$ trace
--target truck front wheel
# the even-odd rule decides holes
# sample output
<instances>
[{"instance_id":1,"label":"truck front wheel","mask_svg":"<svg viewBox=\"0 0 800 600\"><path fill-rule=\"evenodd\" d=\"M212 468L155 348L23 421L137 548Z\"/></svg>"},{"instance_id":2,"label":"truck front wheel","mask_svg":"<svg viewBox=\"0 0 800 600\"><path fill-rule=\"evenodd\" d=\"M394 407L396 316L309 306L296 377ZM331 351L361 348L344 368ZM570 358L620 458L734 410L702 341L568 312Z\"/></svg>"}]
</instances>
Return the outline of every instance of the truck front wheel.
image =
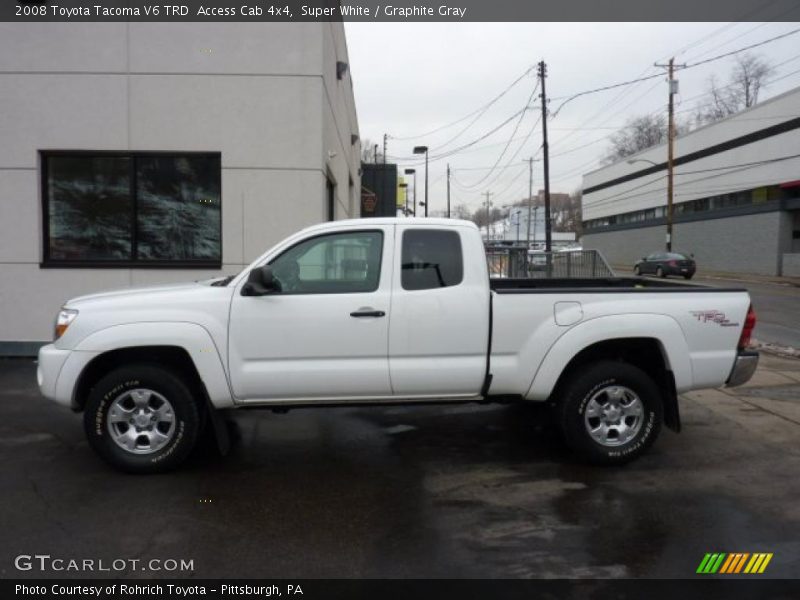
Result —
<instances>
[{"instance_id":1,"label":"truck front wheel","mask_svg":"<svg viewBox=\"0 0 800 600\"><path fill-rule=\"evenodd\" d=\"M658 436L663 418L663 410L661 392L650 376L640 369L630 364L618 361L601 361L588 366L565 386L559 402L561 427L568 445L582 457L590 462L609 465L624 464L645 452Z\"/></svg>"},{"instance_id":2,"label":"truck front wheel","mask_svg":"<svg viewBox=\"0 0 800 600\"><path fill-rule=\"evenodd\" d=\"M196 442L201 422L198 406L189 389L180 377L171 371L158 366L142 364L117 368L106 375L91 389L84 412L84 428L91 447L104 459L116 468L133 473L152 473L165 471L175 468L187 458Z\"/></svg>"}]
</instances>

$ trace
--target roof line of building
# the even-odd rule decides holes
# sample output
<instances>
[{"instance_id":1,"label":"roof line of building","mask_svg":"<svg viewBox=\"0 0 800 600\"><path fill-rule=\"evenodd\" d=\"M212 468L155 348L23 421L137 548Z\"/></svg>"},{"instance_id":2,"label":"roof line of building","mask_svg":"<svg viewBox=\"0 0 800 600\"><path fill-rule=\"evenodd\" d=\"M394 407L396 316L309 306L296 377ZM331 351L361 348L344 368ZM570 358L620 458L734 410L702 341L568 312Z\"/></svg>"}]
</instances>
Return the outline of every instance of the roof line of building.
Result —
<instances>
[{"instance_id":1,"label":"roof line of building","mask_svg":"<svg viewBox=\"0 0 800 600\"><path fill-rule=\"evenodd\" d=\"M788 90L745 108L735 113L702 125L680 136L679 139L684 140L705 130L727 122L736 120L752 112L760 110L786 97L800 92L800 86ZM666 148L668 142L664 142L639 150L635 153L584 173L584 177L618 164L622 163L652 151L658 148Z\"/></svg>"},{"instance_id":2,"label":"roof line of building","mask_svg":"<svg viewBox=\"0 0 800 600\"><path fill-rule=\"evenodd\" d=\"M673 160L674 166L679 166L771 137L795 130L800 128L800 117L767 127L679 157ZM636 171L596 185L584 188L583 193L585 195L637 179L641 177L656 173L667 169L667 161L659 164Z\"/></svg>"}]
</instances>

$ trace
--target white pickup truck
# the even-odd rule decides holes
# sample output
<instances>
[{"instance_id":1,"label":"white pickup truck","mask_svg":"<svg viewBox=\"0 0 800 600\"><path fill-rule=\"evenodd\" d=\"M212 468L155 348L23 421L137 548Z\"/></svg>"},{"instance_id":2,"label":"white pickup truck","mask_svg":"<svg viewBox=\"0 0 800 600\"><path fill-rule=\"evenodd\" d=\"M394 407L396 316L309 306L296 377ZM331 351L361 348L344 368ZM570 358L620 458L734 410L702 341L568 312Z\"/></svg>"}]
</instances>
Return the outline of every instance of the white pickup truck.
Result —
<instances>
[{"instance_id":1,"label":"white pickup truck","mask_svg":"<svg viewBox=\"0 0 800 600\"><path fill-rule=\"evenodd\" d=\"M687 390L745 383L756 369L758 354L747 349L755 318L747 292L633 278L579 279L489 279L483 241L474 223L441 219L366 219L326 223L305 229L273 247L237 276L186 284L94 294L67 301L56 320L55 342L40 349L37 376L42 395L84 413L85 430L92 447L112 465L131 472L154 472L176 467L187 457L206 423L221 440L225 431L218 409L260 406L283 412L288 408L369 404L514 401L551 402L569 446L591 462L622 463L639 455L654 442L663 423L676 431L680 429L677 394Z\"/></svg>"}]
</instances>

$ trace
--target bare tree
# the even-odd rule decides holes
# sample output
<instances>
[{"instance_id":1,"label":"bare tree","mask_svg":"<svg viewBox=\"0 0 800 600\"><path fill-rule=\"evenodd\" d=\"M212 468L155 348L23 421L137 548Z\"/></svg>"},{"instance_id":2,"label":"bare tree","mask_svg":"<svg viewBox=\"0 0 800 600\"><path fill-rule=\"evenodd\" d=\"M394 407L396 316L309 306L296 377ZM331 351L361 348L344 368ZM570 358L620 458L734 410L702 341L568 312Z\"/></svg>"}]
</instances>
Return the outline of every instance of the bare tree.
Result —
<instances>
[{"instance_id":1,"label":"bare tree","mask_svg":"<svg viewBox=\"0 0 800 600\"><path fill-rule=\"evenodd\" d=\"M480 227L490 226L496 222L501 220L505 217L505 213L501 208L495 207L490 207L487 212L486 206L482 206L474 211L471 216L470 219Z\"/></svg>"},{"instance_id":2,"label":"bare tree","mask_svg":"<svg viewBox=\"0 0 800 600\"><path fill-rule=\"evenodd\" d=\"M610 136L610 145L603 160L603 164L610 164L625 158L647 148L667 141L667 121L665 115L645 115L629 119L623 128Z\"/></svg>"},{"instance_id":3,"label":"bare tree","mask_svg":"<svg viewBox=\"0 0 800 600\"><path fill-rule=\"evenodd\" d=\"M451 214L453 218L466 220L470 220L472 216L469 207L464 204L458 204L452 209Z\"/></svg>"},{"instance_id":4,"label":"bare tree","mask_svg":"<svg viewBox=\"0 0 800 600\"><path fill-rule=\"evenodd\" d=\"M369 138L362 140L361 161L364 163L372 163L377 164L384 163L383 154L379 146L377 145L371 140Z\"/></svg>"},{"instance_id":5,"label":"bare tree","mask_svg":"<svg viewBox=\"0 0 800 600\"><path fill-rule=\"evenodd\" d=\"M695 112L695 119L698 124L710 123L736 113L757 103L761 89L767 85L766 81L774 72L774 68L759 56L748 53L738 56L735 65L730 74L727 85L720 85L716 77L712 75L708 81L708 92L709 100L698 106Z\"/></svg>"}]
</instances>

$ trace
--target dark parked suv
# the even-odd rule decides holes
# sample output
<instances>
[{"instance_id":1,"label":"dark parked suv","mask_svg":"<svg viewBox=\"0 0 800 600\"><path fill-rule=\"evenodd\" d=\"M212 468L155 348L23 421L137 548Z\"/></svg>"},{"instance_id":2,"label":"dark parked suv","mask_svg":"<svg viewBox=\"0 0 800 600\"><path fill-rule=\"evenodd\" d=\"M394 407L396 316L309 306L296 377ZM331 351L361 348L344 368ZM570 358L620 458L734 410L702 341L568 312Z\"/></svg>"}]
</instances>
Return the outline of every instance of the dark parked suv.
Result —
<instances>
[{"instance_id":1,"label":"dark parked suv","mask_svg":"<svg viewBox=\"0 0 800 600\"><path fill-rule=\"evenodd\" d=\"M682 276L686 279L691 279L696 270L696 264L692 255L670 252L659 252L653 253L637 262L634 266L635 275L654 274L660 277L665 277L669 275L677 275Z\"/></svg>"}]
</instances>

